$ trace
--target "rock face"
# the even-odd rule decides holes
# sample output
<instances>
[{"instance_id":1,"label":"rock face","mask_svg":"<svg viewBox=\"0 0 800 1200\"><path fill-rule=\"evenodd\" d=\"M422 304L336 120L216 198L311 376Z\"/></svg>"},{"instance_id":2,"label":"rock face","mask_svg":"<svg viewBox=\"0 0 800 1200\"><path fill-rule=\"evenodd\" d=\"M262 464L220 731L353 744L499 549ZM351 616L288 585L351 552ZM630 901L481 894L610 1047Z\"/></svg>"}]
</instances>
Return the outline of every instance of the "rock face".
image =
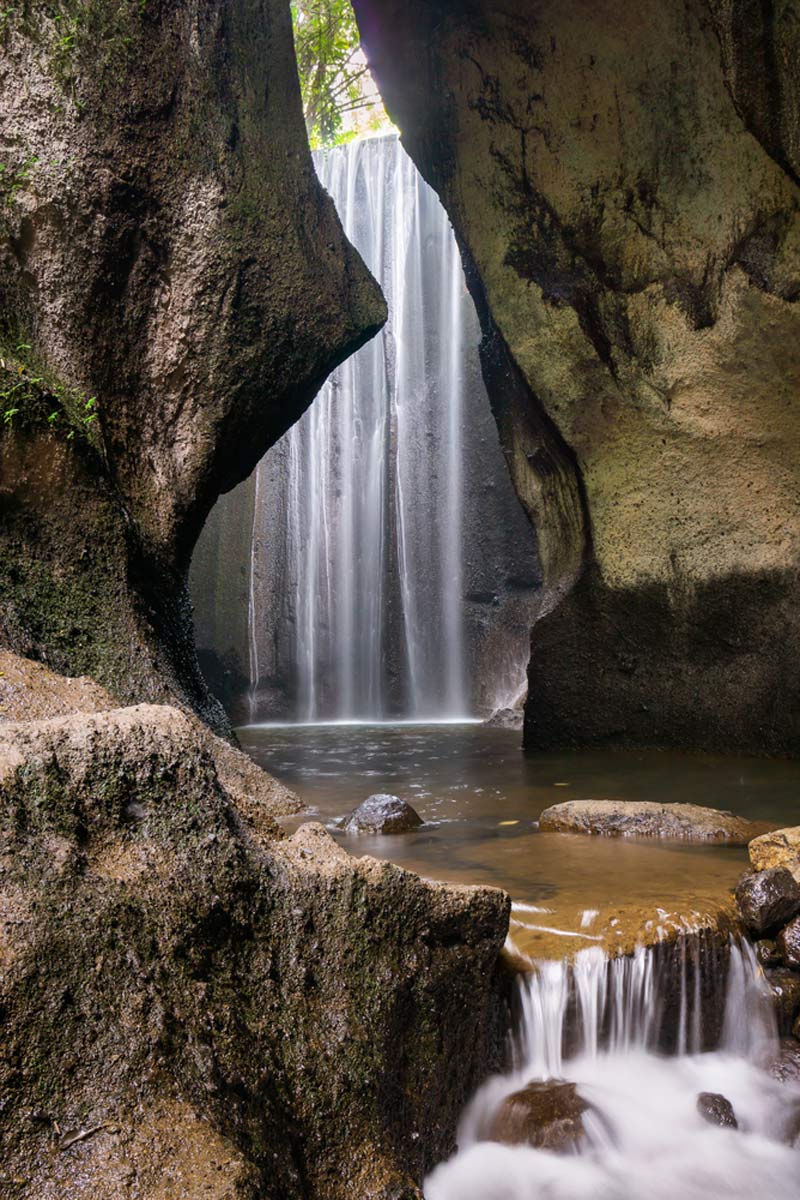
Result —
<instances>
[{"instance_id":1,"label":"rock face","mask_svg":"<svg viewBox=\"0 0 800 1200\"><path fill-rule=\"evenodd\" d=\"M342 823L342 827L347 834L391 834L408 832L422 825L422 820L412 806L397 796L385 794L376 794L363 801Z\"/></svg>"},{"instance_id":2,"label":"rock face","mask_svg":"<svg viewBox=\"0 0 800 1200\"><path fill-rule=\"evenodd\" d=\"M543 811L539 819L540 829L544 831L571 832L610 836L639 836L722 842L734 845L746 845L753 836L754 828L752 823L731 813L689 804L663 804L641 801L585 800L567 802L552 806Z\"/></svg>"},{"instance_id":3,"label":"rock face","mask_svg":"<svg viewBox=\"0 0 800 1200\"><path fill-rule=\"evenodd\" d=\"M744 923L752 934L757 937L775 931L794 917L800 910L800 888L791 873L784 868L773 868L766 871L746 874L740 879L735 892L736 903Z\"/></svg>"},{"instance_id":4,"label":"rock face","mask_svg":"<svg viewBox=\"0 0 800 1200\"><path fill-rule=\"evenodd\" d=\"M170 707L142 706L0 727L0 998L3 1017L0 1153L4 1175L19 1181L14 1194L26 1199L193 1200L251 1200L268 1195L292 1200L419 1199L418 1183L428 1168L451 1152L458 1112L484 1073L502 1065L503 982L497 960L507 927L508 899L500 891L429 884L386 863L346 856L320 826L304 826L289 840L279 835L267 809L257 830L221 787L208 747L188 718Z\"/></svg>"},{"instance_id":5,"label":"rock face","mask_svg":"<svg viewBox=\"0 0 800 1200\"><path fill-rule=\"evenodd\" d=\"M529 746L633 743L780 752L800 749L800 573L800 430L795 403L800 377L800 251L797 60L800 29L795 8L700 0L635 13L625 1L475 0L460 6L425 0L354 0L363 38L385 101L414 160L445 203L460 243L484 330L484 371L514 484L537 532L545 591L533 633L525 737Z\"/></svg>"},{"instance_id":6,"label":"rock face","mask_svg":"<svg viewBox=\"0 0 800 1200\"><path fill-rule=\"evenodd\" d=\"M716 1093L701 1092L697 1098L697 1108L699 1113L708 1123L724 1128L738 1129L738 1122L731 1102L721 1094Z\"/></svg>"},{"instance_id":7,"label":"rock face","mask_svg":"<svg viewBox=\"0 0 800 1200\"><path fill-rule=\"evenodd\" d=\"M494 1115L487 1130L483 1134L487 1139L513 1145L525 1144L541 1149L562 1152L574 1151L585 1139L583 1115L591 1106L578 1094L576 1083L556 1080L531 1082L522 1089L505 1098Z\"/></svg>"},{"instance_id":8,"label":"rock face","mask_svg":"<svg viewBox=\"0 0 800 1200\"><path fill-rule=\"evenodd\" d=\"M755 871L759 871L775 867L786 867L800 883L800 826L781 829L762 835L750 842L748 849L750 861Z\"/></svg>"},{"instance_id":9,"label":"rock face","mask_svg":"<svg viewBox=\"0 0 800 1200\"><path fill-rule=\"evenodd\" d=\"M281 0L204 4L126 1L116 5L11 6L1 20L0 104L4 170L0 178L0 485L0 638L5 645L72 675L89 674L125 700L175 698L224 727L222 709L209 698L194 656L186 578L193 544L216 497L244 479L270 444L301 414L332 367L378 329L385 317L384 300L342 232L331 202L317 184L307 147L293 53L289 7Z\"/></svg>"}]
</instances>

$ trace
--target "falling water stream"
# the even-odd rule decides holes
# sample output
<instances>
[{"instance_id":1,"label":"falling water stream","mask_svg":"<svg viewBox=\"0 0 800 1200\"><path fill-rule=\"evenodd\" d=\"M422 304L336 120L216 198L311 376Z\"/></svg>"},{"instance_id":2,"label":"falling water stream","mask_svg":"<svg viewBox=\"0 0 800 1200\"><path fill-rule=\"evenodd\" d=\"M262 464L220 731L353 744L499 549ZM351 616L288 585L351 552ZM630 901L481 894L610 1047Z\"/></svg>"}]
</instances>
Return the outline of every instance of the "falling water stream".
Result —
<instances>
[{"instance_id":1,"label":"falling water stream","mask_svg":"<svg viewBox=\"0 0 800 1200\"><path fill-rule=\"evenodd\" d=\"M386 328L333 372L308 411L258 467L254 485L248 592L249 721L290 719L298 722L463 719L509 703L524 685L531 609L538 579L535 539L513 493L481 375L478 353L480 333L475 307L467 291L456 240L444 210L394 135L363 139L314 156L319 178L335 203L347 235L382 286L390 309Z\"/></svg>"},{"instance_id":2,"label":"falling water stream","mask_svg":"<svg viewBox=\"0 0 800 1200\"><path fill-rule=\"evenodd\" d=\"M597 946L580 951L574 959L539 963L536 970L519 978L513 1072L487 1081L464 1113L458 1137L459 1153L432 1172L425 1185L425 1200L749 1200L762 1194L774 1200L790 1200L800 1195L799 1154L788 1145L800 1128L800 1085L775 1081L763 1068L778 1051L775 1019L764 980L748 943L731 942L726 980L717 984L719 1007L709 1002L699 955L685 954L669 961L669 970L660 969L657 950L641 948L632 956L609 959ZM535 1080L570 1080L587 1105L581 1142L568 1154L486 1140L486 1130L505 1099ZM702 1091L720 1094L732 1103L739 1129L712 1126L698 1113L697 1098ZM705 1021L723 1019L715 1050L703 1053L709 1035ZM664 1038L674 1043L672 1055L658 1053Z\"/></svg>"}]
</instances>

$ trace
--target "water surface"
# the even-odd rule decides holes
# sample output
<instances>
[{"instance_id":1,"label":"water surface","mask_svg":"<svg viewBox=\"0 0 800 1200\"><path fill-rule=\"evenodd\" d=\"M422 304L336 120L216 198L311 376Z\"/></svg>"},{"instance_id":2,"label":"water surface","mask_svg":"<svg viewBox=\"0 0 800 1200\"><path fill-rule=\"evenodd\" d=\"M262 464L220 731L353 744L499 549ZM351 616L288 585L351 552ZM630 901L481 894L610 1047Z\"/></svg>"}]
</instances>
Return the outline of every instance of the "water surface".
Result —
<instances>
[{"instance_id":1,"label":"water surface","mask_svg":"<svg viewBox=\"0 0 800 1200\"><path fill-rule=\"evenodd\" d=\"M729 903L730 890L747 861L744 849L538 832L538 818L544 807L569 799L604 798L694 803L719 808L774 825L796 823L800 790L800 764L788 761L640 751L614 752L524 753L519 733L476 724L439 726L391 725L249 726L239 731L243 745L260 764L299 794L308 807L289 824L319 819L350 852L384 858L433 879L498 886L508 890L516 904L512 934L527 954L552 954L554 944L573 950L613 933L623 945L633 926L668 924L671 919L699 920ZM345 835L336 827L366 796L382 790L401 795L415 807L426 824L413 833L383 837Z\"/></svg>"}]
</instances>

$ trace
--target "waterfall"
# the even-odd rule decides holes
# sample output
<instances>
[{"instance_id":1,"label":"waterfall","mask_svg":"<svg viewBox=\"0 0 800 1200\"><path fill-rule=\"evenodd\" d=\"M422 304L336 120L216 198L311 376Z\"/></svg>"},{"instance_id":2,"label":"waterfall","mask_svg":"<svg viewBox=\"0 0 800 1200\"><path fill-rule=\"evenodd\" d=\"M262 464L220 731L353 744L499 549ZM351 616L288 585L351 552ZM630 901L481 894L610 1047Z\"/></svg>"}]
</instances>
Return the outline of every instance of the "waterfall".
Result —
<instances>
[{"instance_id":1,"label":"waterfall","mask_svg":"<svg viewBox=\"0 0 800 1200\"><path fill-rule=\"evenodd\" d=\"M303 720L381 718L401 706L404 713L417 719L467 716L463 618L461 429L464 416L462 363L465 319L474 321L455 242L443 210L394 137L381 137L314 156L320 178L336 204L346 232L384 288L391 315L389 328L333 373L306 416L289 432L288 479L290 494L288 541L289 568L294 580L297 708ZM390 676L400 675L402 698Z\"/></svg>"},{"instance_id":2,"label":"waterfall","mask_svg":"<svg viewBox=\"0 0 800 1200\"><path fill-rule=\"evenodd\" d=\"M544 1195L553 1200L721 1200L748 1200L762 1192L777 1200L789 1200L797 1195L797 1153L786 1144L796 1136L800 1111L800 1085L776 1081L762 1069L777 1048L776 1021L766 983L749 944L734 938L722 951L723 963L692 933L671 944L639 949L634 955L610 959L598 948L583 949L572 962L544 962L518 980L511 1073L486 1082L466 1109L458 1135L459 1152L430 1175L424 1187L425 1200L527 1200ZM536 1080L572 1080L588 1109L583 1118L584 1138L569 1154L489 1141L493 1120L506 1099ZM740 1129L718 1129L703 1119L696 1102L701 1091L724 1095L731 1103Z\"/></svg>"},{"instance_id":3,"label":"waterfall","mask_svg":"<svg viewBox=\"0 0 800 1200\"><path fill-rule=\"evenodd\" d=\"M305 415L263 459L249 485L250 511L236 494L222 505L239 507L252 533L247 568L248 643L241 657L250 681L245 710L251 722L268 717L313 722L324 720L457 720L488 713L524 685L531 618L539 575L534 536L513 493L481 375L478 353L480 330L446 212L393 135L360 140L314 156L320 180L333 199L346 232L385 291L390 315L386 328L332 374ZM225 529L237 522L235 513L208 525L205 560L226 556ZM202 624L220 628L201 611L230 604L223 595L204 596L204 579L193 582ZM201 649L232 662L236 647L203 645Z\"/></svg>"}]
</instances>

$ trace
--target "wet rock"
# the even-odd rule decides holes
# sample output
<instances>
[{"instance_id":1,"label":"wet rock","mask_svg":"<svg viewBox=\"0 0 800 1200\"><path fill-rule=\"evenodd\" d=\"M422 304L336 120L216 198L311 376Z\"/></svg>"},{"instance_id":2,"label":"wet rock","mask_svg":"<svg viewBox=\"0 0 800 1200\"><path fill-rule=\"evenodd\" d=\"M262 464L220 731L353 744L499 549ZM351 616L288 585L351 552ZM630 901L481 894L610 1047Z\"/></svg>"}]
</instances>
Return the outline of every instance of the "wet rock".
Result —
<instances>
[{"instance_id":1,"label":"wet rock","mask_svg":"<svg viewBox=\"0 0 800 1200\"><path fill-rule=\"evenodd\" d=\"M800 975L785 968L767 969L765 974L772 996L778 1023L778 1031L781 1036L786 1036L790 1034L796 1017L800 1011Z\"/></svg>"},{"instance_id":2,"label":"wet rock","mask_svg":"<svg viewBox=\"0 0 800 1200\"><path fill-rule=\"evenodd\" d=\"M800 911L800 886L787 868L777 867L764 871L747 873L741 877L735 891L736 903L743 921L752 934L758 937L787 923Z\"/></svg>"},{"instance_id":3,"label":"wet rock","mask_svg":"<svg viewBox=\"0 0 800 1200\"><path fill-rule=\"evenodd\" d=\"M731 1103L728 1099L719 1093L701 1092L697 1098L697 1109L702 1118L710 1124L725 1128L738 1129L738 1122Z\"/></svg>"},{"instance_id":4,"label":"wet rock","mask_svg":"<svg viewBox=\"0 0 800 1200\"><path fill-rule=\"evenodd\" d=\"M769 1074L780 1082L800 1082L800 1043L793 1037L782 1038L777 1054L767 1068Z\"/></svg>"},{"instance_id":5,"label":"wet rock","mask_svg":"<svg viewBox=\"0 0 800 1200\"><path fill-rule=\"evenodd\" d=\"M748 852L751 864L756 872L776 867L786 867L800 883L800 825L781 829L761 835L749 843Z\"/></svg>"},{"instance_id":6,"label":"wet rock","mask_svg":"<svg viewBox=\"0 0 800 1200\"><path fill-rule=\"evenodd\" d=\"M764 968L778 966L782 963L781 955L776 943L773 939L761 939L755 943L755 948L757 960L760 966Z\"/></svg>"},{"instance_id":7,"label":"wet rock","mask_svg":"<svg viewBox=\"0 0 800 1200\"><path fill-rule=\"evenodd\" d=\"M540 830L583 833L607 836L634 836L682 839L696 841L715 841L744 846L751 839L754 829L752 823L731 813L689 804L660 804L655 802L608 800L571 800L549 807L539 817Z\"/></svg>"},{"instance_id":8,"label":"wet rock","mask_svg":"<svg viewBox=\"0 0 800 1200\"><path fill-rule=\"evenodd\" d=\"M524 714L522 710L513 708L501 708L494 712L484 723L489 728L493 728L515 730L522 730L524 723Z\"/></svg>"},{"instance_id":9,"label":"wet rock","mask_svg":"<svg viewBox=\"0 0 800 1200\"><path fill-rule=\"evenodd\" d=\"M796 917L781 930L776 939L776 947L785 966L793 968L800 968L800 917Z\"/></svg>"},{"instance_id":10,"label":"wet rock","mask_svg":"<svg viewBox=\"0 0 800 1200\"><path fill-rule=\"evenodd\" d=\"M218 779L213 757L193 722L172 707L141 707L0 726L0 1005L3 1029L0 1081L3 1103L2 1176L22 1179L14 1200L181 1197L248 1200L268 1194L322 1200L410 1195L434 1162L451 1154L459 1112L482 1078L502 1066L505 972L498 964L508 920L508 899L499 890L430 884L385 862L350 856L318 825L305 825L291 837L256 838ZM68 1135L95 1127L97 1133L67 1153L54 1154L52 1123L30 1121L30 1112L43 1112Z\"/></svg>"},{"instance_id":11,"label":"wet rock","mask_svg":"<svg viewBox=\"0 0 800 1200\"><path fill-rule=\"evenodd\" d=\"M564 1152L575 1149L585 1137L583 1116L591 1107L578 1093L576 1083L557 1080L531 1082L522 1089L505 1098L489 1122L485 1135L487 1139L512 1145L525 1144L538 1148Z\"/></svg>"},{"instance_id":12,"label":"wet rock","mask_svg":"<svg viewBox=\"0 0 800 1200\"><path fill-rule=\"evenodd\" d=\"M394 834L407 832L417 828L424 823L410 804L398 797L388 794L374 794L364 801L341 823L344 831L351 834Z\"/></svg>"}]
</instances>

